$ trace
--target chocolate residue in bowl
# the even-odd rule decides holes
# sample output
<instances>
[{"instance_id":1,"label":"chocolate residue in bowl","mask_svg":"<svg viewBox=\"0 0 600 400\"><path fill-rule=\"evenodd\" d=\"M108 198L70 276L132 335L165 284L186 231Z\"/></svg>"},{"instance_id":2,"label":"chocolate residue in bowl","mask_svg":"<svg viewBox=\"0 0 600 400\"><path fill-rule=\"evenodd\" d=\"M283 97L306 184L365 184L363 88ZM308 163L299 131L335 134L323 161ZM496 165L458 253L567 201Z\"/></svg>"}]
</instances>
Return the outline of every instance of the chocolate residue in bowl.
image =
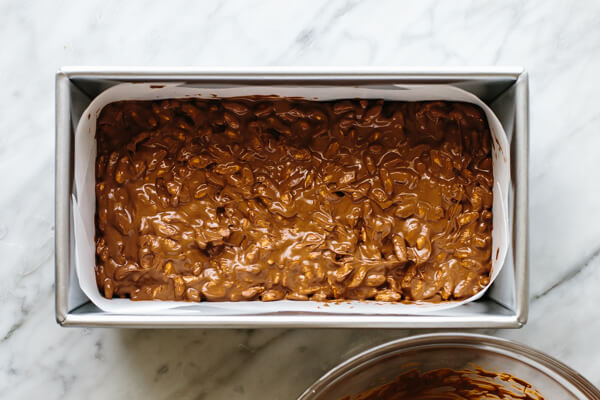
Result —
<instances>
[{"instance_id":1,"label":"chocolate residue in bowl","mask_svg":"<svg viewBox=\"0 0 600 400\"><path fill-rule=\"evenodd\" d=\"M402 374L395 380L355 396L347 396L339 400L486 400L490 399L519 400L544 400L543 396L528 383L507 373L496 373L477 368L470 370L456 370L443 368L422 373L415 369Z\"/></svg>"}]
</instances>

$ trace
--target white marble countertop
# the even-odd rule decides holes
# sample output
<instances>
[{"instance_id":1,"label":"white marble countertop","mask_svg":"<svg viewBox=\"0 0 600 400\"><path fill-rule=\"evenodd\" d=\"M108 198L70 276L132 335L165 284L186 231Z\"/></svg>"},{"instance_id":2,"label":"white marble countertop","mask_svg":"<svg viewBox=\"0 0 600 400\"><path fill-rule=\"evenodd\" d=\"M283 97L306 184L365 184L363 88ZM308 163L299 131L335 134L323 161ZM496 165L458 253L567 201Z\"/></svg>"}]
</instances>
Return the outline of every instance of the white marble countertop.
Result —
<instances>
[{"instance_id":1,"label":"white marble countertop","mask_svg":"<svg viewBox=\"0 0 600 400\"><path fill-rule=\"evenodd\" d=\"M184 2L172 1L160 9L147 2L90 1L54 2L6 0L0 2L0 111L0 260L0 394L7 399L42 397L50 399L110 398L197 399L293 399L330 367L363 349L419 331L369 330L135 330L59 328L54 319L54 73L60 65L182 65L199 66L298 65L391 66L404 65L523 65L530 73L531 109L530 217L531 305L529 322L523 329L487 332L523 342L555 356L600 386L600 310L596 305L600 276L600 152L600 115L596 93L600 83L600 6L599 2L523 1L498 2L460 1L447 2L343 1Z\"/></svg>"}]
</instances>

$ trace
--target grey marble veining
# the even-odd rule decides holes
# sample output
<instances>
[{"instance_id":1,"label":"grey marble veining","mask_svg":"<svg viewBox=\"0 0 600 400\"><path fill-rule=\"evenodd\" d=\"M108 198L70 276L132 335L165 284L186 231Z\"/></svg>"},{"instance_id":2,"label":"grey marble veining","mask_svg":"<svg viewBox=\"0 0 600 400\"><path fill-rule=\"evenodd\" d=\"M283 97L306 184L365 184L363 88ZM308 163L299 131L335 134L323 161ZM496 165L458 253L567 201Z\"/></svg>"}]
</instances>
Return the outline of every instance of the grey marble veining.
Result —
<instances>
[{"instance_id":1,"label":"grey marble veining","mask_svg":"<svg viewBox=\"0 0 600 400\"><path fill-rule=\"evenodd\" d=\"M600 282L600 157L600 110L596 92L600 86L600 2L531 1L371 2L325 0L285 2L275 0L195 2L37 1L1 0L0 5L0 229L0 397L10 399L41 397L51 399L109 398L198 399L293 399L330 367L368 347L421 331L373 330L150 330L62 329L53 320L54 71L61 65L345 65L524 65L530 72L531 105L530 224L531 310L529 323L521 330L487 332L521 341L561 359L600 386L600 311L595 303Z\"/></svg>"}]
</instances>

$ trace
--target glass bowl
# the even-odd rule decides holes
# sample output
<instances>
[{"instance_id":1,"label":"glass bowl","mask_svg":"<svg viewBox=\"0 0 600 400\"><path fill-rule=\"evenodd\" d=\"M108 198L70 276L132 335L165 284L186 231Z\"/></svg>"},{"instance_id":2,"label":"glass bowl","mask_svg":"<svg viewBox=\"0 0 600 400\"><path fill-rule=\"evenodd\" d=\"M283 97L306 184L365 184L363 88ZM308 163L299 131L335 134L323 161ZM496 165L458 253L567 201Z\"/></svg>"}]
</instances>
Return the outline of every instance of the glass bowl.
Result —
<instances>
[{"instance_id":1,"label":"glass bowl","mask_svg":"<svg viewBox=\"0 0 600 400\"><path fill-rule=\"evenodd\" d=\"M600 391L582 376L562 363L544 354L508 340L484 335L455 333L437 333L410 337L394 341L375 347L355 356L332 369L318 380L301 395L298 400L338 400L346 396L353 396L391 381L407 370L416 369L421 373L443 368L448 368L458 370L479 367L489 371L507 373L527 382L547 400L593 399L600 400Z\"/></svg>"}]
</instances>

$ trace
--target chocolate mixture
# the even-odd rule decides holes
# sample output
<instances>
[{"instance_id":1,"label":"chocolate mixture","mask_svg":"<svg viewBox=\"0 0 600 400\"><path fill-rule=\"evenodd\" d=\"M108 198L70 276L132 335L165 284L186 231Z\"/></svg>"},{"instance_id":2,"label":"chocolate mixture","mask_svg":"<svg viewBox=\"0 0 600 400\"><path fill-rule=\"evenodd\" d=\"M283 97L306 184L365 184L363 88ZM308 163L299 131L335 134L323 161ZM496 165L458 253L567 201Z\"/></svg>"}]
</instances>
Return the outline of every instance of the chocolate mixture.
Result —
<instances>
[{"instance_id":1,"label":"chocolate mixture","mask_svg":"<svg viewBox=\"0 0 600 400\"><path fill-rule=\"evenodd\" d=\"M347 396L340 400L483 400L492 399L515 400L544 400L541 394L528 383L509 374L489 372L481 369L456 371L451 369L439 369L424 373L414 370L402 374L396 380L355 396Z\"/></svg>"},{"instance_id":2,"label":"chocolate mixture","mask_svg":"<svg viewBox=\"0 0 600 400\"><path fill-rule=\"evenodd\" d=\"M493 181L490 132L483 112L474 105L452 102L392 102L377 100L348 100L320 102L271 97L253 97L222 100L176 100L115 102L104 107L97 124L98 155L96 177L97 215L96 219L97 283L106 298L128 297L134 300L160 299L195 301L373 299L380 301L436 301L468 298L490 282Z\"/></svg>"}]
</instances>

